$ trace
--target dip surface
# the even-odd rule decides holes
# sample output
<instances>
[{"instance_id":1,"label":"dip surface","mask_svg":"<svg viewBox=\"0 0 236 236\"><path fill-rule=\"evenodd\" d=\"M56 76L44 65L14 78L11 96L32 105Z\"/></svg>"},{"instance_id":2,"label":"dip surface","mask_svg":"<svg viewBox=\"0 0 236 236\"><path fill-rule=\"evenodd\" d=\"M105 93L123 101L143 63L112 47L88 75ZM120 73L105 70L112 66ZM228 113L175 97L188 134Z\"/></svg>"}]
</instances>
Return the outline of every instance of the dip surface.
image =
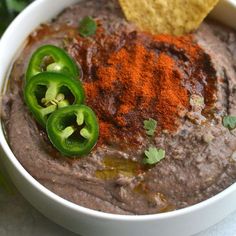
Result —
<instances>
[{"instance_id":1,"label":"dip surface","mask_svg":"<svg viewBox=\"0 0 236 236\"><path fill-rule=\"evenodd\" d=\"M27 43L13 67L7 93L3 100L3 116L5 123L7 139L15 155L28 172L43 185L60 196L79 205L100 211L118 214L151 214L169 211L185 207L202 201L220 192L236 181L236 131L230 131L222 125L222 118L228 114L236 115L236 33L228 28L213 22L203 23L196 33L177 39L171 36L155 36L142 32L138 32L136 28L126 22L116 1L90 0L76 4L67 9L51 22L42 25L29 36ZM22 92L24 76L30 56L42 44L52 44L63 48L81 65L83 72L82 82L86 93L86 102L97 114L100 127L100 137L96 146L89 155L83 158L71 159L64 157L52 147L44 130L37 124L24 103ZM85 16L93 16L99 24L96 35L90 39L80 37L78 31L78 23ZM166 153L165 159L155 165L149 166L143 164L144 151L151 145L164 149ZM149 118L157 119L158 125L154 138L148 138L143 127L143 121ZM160 79L167 80L163 68L162 61L173 61L173 76L167 85ZM129 56L133 50L137 50L136 58L147 57L147 63L141 66ZM190 101L197 97L204 98L204 106L197 107ZM198 51L198 55L185 53L184 47ZM120 73L127 73L127 81L120 80ZM149 90L153 85L153 92L150 96L144 92ZM132 65L137 69L135 76L131 74ZM150 73L142 74L146 67L150 67ZM152 59L157 61L157 67L152 65ZM129 61L121 60L124 54ZM148 49L148 54L143 54L143 49ZM177 94L177 86L182 93Z\"/></svg>"}]
</instances>

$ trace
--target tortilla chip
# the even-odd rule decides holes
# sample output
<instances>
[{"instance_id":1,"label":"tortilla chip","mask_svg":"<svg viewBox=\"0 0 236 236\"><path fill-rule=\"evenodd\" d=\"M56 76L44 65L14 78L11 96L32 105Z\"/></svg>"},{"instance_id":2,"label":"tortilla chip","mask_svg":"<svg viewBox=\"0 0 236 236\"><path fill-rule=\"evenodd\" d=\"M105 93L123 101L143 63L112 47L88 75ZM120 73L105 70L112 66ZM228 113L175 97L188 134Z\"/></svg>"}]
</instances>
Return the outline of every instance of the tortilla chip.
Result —
<instances>
[{"instance_id":1,"label":"tortilla chip","mask_svg":"<svg viewBox=\"0 0 236 236\"><path fill-rule=\"evenodd\" d=\"M207 15L213 8L217 4L218 0L119 0L121 6L128 21L134 22L141 30L148 31L155 34L168 34L179 35L187 33L197 29L200 24Z\"/></svg>"}]
</instances>

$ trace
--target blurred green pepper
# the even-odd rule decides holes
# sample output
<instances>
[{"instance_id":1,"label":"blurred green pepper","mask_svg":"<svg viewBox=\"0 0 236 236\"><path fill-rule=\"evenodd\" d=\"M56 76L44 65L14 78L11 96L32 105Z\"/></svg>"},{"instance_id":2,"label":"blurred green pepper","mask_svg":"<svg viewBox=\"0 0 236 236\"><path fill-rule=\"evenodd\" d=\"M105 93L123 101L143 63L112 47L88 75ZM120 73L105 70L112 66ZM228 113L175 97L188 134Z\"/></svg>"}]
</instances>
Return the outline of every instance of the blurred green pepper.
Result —
<instances>
[{"instance_id":1,"label":"blurred green pepper","mask_svg":"<svg viewBox=\"0 0 236 236\"><path fill-rule=\"evenodd\" d=\"M7 27L17 14L25 8L28 4L32 2L32 0L1 0L0 3L0 36L1 36Z\"/></svg>"},{"instance_id":2,"label":"blurred green pepper","mask_svg":"<svg viewBox=\"0 0 236 236\"><path fill-rule=\"evenodd\" d=\"M9 23L11 22L12 18L11 14L9 12L5 1L0 1L0 35L2 35L2 34Z\"/></svg>"}]
</instances>

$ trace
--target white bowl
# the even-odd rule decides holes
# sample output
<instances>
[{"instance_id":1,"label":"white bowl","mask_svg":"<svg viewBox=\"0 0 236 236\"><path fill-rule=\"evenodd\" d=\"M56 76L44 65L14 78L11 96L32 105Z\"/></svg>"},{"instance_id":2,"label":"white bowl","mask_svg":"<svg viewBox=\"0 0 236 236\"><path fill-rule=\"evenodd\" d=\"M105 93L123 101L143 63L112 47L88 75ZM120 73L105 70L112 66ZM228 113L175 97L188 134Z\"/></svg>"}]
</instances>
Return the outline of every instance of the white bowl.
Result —
<instances>
[{"instance_id":1,"label":"white bowl","mask_svg":"<svg viewBox=\"0 0 236 236\"><path fill-rule=\"evenodd\" d=\"M83 235L123 236L134 235L142 235L149 236L160 235L167 236L178 235L182 236L194 234L214 224L236 209L236 184L234 184L215 196L198 204L182 209L171 212L151 215L130 216L109 214L81 207L62 198L47 189L34 179L22 166L12 152L5 138L2 125L0 129L1 158L10 176L17 187L24 197L43 214L55 222L73 231ZM6 81L13 62L22 47L26 38L39 24L48 20L55 16L64 8L78 1L74 0L60 0L54 1L42 0L38 0L33 3L20 14L9 27L3 36L0 42L0 88L3 93L6 85ZM223 17L235 7L231 4L225 4L230 7L224 11ZM216 12L213 16L218 17ZM221 10L217 9L221 14Z\"/></svg>"}]
</instances>

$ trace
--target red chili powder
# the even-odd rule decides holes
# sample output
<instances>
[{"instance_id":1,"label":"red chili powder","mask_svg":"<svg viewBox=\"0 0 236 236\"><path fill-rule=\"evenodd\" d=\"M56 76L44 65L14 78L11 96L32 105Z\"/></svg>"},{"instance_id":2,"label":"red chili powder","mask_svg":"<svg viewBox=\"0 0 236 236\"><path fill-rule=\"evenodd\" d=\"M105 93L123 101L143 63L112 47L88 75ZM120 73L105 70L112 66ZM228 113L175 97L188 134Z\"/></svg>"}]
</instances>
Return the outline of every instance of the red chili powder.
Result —
<instances>
[{"instance_id":1,"label":"red chili powder","mask_svg":"<svg viewBox=\"0 0 236 236\"><path fill-rule=\"evenodd\" d=\"M201 94L205 97L204 90L211 91L214 84L215 75L215 71L205 64L211 64L208 58L204 52L194 41L192 36L187 36L177 37L166 35L152 36L145 33L134 33L128 34L119 41L115 35L107 36L96 34L95 40L91 42L85 39L78 38L77 45L74 45L74 56L81 63L84 70L84 78L83 80L88 104L94 109L99 119L100 129L100 141L109 142L112 140L125 140L129 142L137 143L139 133L144 133L143 124L144 120L150 118L156 119L158 123L158 130L168 130L172 132L176 131L184 115L190 108L189 102L190 94L195 93ZM207 93L209 104L213 101L213 93Z\"/></svg>"}]
</instances>

